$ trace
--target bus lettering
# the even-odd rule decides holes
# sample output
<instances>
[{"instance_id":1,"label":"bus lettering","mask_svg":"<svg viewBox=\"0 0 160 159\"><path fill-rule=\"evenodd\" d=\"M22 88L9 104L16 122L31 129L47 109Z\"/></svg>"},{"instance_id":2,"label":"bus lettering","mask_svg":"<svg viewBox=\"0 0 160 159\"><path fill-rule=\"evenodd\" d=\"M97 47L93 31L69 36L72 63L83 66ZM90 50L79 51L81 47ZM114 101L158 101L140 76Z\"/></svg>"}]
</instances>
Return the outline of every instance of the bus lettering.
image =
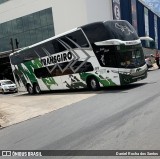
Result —
<instances>
[{"instance_id":1,"label":"bus lettering","mask_svg":"<svg viewBox=\"0 0 160 159\"><path fill-rule=\"evenodd\" d=\"M57 55L57 62L60 62L62 60L63 62L62 57L60 60L60 55Z\"/></svg>"},{"instance_id":2,"label":"bus lettering","mask_svg":"<svg viewBox=\"0 0 160 159\"><path fill-rule=\"evenodd\" d=\"M51 56L47 57L43 57L45 58L41 59L41 64L42 62L43 66L45 66L58 63L70 61L72 60L73 56L71 52L67 52L69 53L65 53Z\"/></svg>"},{"instance_id":3,"label":"bus lettering","mask_svg":"<svg viewBox=\"0 0 160 159\"><path fill-rule=\"evenodd\" d=\"M72 53L70 52L68 52L68 59L71 60L72 58Z\"/></svg>"}]
</instances>

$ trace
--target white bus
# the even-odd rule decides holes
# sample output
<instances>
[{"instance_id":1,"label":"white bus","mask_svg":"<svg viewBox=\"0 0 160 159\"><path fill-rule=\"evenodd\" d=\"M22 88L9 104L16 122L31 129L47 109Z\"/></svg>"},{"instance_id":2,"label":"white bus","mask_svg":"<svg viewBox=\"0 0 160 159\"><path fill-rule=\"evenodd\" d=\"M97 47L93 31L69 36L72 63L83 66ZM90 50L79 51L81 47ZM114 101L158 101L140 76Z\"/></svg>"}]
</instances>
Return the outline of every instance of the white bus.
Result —
<instances>
[{"instance_id":1,"label":"white bus","mask_svg":"<svg viewBox=\"0 0 160 159\"><path fill-rule=\"evenodd\" d=\"M12 53L10 56L11 65L15 79L20 91L28 90L29 94L38 93L48 90L67 89L78 89L87 87L93 90L97 90L101 87L115 86L126 85L147 78L147 69L140 39L132 26L127 21L119 20L121 21L111 20L113 21L97 22L93 23L76 28L60 35L58 35L46 40L22 49L19 51Z\"/></svg>"}]
</instances>

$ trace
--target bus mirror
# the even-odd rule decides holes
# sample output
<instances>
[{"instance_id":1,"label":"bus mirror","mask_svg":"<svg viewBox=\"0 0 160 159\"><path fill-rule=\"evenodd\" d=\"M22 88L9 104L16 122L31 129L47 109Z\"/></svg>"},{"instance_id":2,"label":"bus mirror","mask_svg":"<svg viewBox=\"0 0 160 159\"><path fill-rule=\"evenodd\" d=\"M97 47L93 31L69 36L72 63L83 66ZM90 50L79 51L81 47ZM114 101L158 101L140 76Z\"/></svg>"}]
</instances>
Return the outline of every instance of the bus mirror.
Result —
<instances>
[{"instance_id":1,"label":"bus mirror","mask_svg":"<svg viewBox=\"0 0 160 159\"><path fill-rule=\"evenodd\" d=\"M149 41L154 41L154 39L148 36L144 37L140 37L141 42L142 40Z\"/></svg>"},{"instance_id":2,"label":"bus mirror","mask_svg":"<svg viewBox=\"0 0 160 159\"><path fill-rule=\"evenodd\" d=\"M144 37L140 37L141 42L144 44L144 42L147 42L147 47L152 48L150 49L155 49L155 43L154 39L148 36Z\"/></svg>"}]
</instances>

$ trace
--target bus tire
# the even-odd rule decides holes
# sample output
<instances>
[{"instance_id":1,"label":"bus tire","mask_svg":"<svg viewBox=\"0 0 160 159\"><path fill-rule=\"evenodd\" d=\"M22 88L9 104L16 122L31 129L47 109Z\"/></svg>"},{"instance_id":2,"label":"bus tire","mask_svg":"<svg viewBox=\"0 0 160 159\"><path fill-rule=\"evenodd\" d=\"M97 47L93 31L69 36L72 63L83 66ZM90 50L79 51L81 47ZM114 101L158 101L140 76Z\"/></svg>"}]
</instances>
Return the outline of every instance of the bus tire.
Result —
<instances>
[{"instance_id":1,"label":"bus tire","mask_svg":"<svg viewBox=\"0 0 160 159\"><path fill-rule=\"evenodd\" d=\"M33 93L34 95L34 90L32 86L29 84L28 83L27 88L28 93L32 95Z\"/></svg>"},{"instance_id":2,"label":"bus tire","mask_svg":"<svg viewBox=\"0 0 160 159\"><path fill-rule=\"evenodd\" d=\"M100 85L97 79L95 78L97 77L90 77L88 80L87 85L90 90L96 91L100 89Z\"/></svg>"},{"instance_id":3,"label":"bus tire","mask_svg":"<svg viewBox=\"0 0 160 159\"><path fill-rule=\"evenodd\" d=\"M35 86L33 87L34 91L36 94L40 94L41 92L41 90L38 84L37 83L33 85Z\"/></svg>"}]
</instances>

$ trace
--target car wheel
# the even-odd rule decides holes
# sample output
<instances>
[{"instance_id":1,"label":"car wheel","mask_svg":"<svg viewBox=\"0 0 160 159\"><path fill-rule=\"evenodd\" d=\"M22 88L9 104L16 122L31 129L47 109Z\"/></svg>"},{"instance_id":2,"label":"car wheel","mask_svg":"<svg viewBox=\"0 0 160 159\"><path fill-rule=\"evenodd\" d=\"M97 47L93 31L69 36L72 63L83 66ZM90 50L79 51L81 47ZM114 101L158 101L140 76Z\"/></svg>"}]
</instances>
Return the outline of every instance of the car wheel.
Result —
<instances>
[{"instance_id":1,"label":"car wheel","mask_svg":"<svg viewBox=\"0 0 160 159\"><path fill-rule=\"evenodd\" d=\"M2 88L2 94L5 94L5 92Z\"/></svg>"},{"instance_id":2,"label":"car wheel","mask_svg":"<svg viewBox=\"0 0 160 159\"><path fill-rule=\"evenodd\" d=\"M35 84L34 87L34 91L36 94L40 94L41 92L41 90L38 84Z\"/></svg>"},{"instance_id":3,"label":"car wheel","mask_svg":"<svg viewBox=\"0 0 160 159\"><path fill-rule=\"evenodd\" d=\"M30 85L28 85L27 88L28 93L30 94L34 94L34 91L32 86Z\"/></svg>"},{"instance_id":4,"label":"car wheel","mask_svg":"<svg viewBox=\"0 0 160 159\"><path fill-rule=\"evenodd\" d=\"M13 93L18 93L18 90L17 90Z\"/></svg>"},{"instance_id":5,"label":"car wheel","mask_svg":"<svg viewBox=\"0 0 160 159\"><path fill-rule=\"evenodd\" d=\"M100 89L100 86L98 81L95 77L91 77L88 82L88 85L89 89L94 90L92 91L96 91Z\"/></svg>"}]
</instances>

